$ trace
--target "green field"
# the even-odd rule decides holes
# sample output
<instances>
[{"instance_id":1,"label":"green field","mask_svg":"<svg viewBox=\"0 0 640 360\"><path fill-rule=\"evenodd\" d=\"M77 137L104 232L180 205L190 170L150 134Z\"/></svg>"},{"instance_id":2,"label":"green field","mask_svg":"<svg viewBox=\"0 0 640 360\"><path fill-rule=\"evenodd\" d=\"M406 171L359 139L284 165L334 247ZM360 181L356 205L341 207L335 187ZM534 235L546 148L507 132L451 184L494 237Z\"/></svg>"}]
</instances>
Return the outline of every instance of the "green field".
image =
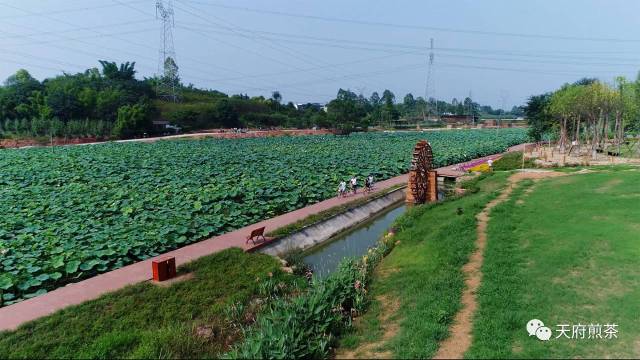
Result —
<instances>
[{"instance_id":1,"label":"green field","mask_svg":"<svg viewBox=\"0 0 640 360\"><path fill-rule=\"evenodd\" d=\"M63 359L156 358L215 358L227 351L230 345L242 338L242 332L230 311L232 304L240 304L241 314L247 318L247 326L260 310L257 306L249 306L250 300L264 296L262 286L268 282L282 283L289 290L300 285L294 276L282 273L280 263L270 256L244 253L239 249L230 249L205 257L180 267L179 274L192 274L193 278L165 287L145 283L131 286L77 306L70 307L24 325L14 332L0 332L0 358L29 358L33 359L54 358Z\"/></svg>"},{"instance_id":2,"label":"green field","mask_svg":"<svg viewBox=\"0 0 640 360\"><path fill-rule=\"evenodd\" d=\"M371 287L371 296L374 301L370 310L358 321L356 330L342 340L340 352L347 351L350 357L365 358L377 357L412 358L429 358L434 355L440 341L447 337L448 329L461 306L460 299L464 285L464 275L461 269L473 250L476 237L475 217L506 183L507 173L487 177L466 186L476 191L461 198L435 205L429 205L416 208L400 218L395 225L399 230L396 238L401 241L377 268ZM384 339L384 332L396 328L389 339ZM374 344L368 353L359 350L368 344ZM397 307L386 305L397 301ZM386 304L380 299L386 299Z\"/></svg>"},{"instance_id":3,"label":"green field","mask_svg":"<svg viewBox=\"0 0 640 360\"><path fill-rule=\"evenodd\" d=\"M640 167L595 167L585 172L578 169L561 169L567 176L548 179L520 181L506 200L491 210L480 287L476 295L478 305L471 325L472 343L464 358L639 358L640 314L640 206ZM473 249L477 237L475 215L505 187L508 172L494 172L478 182L479 192L437 205L417 209L398 220L400 245L380 264L372 285L371 297L376 300L370 310L357 323L356 330L343 339L338 354L345 352L357 357L390 356L402 358L429 358L435 354L442 341L449 336L453 319L460 307L460 297L464 286L462 269ZM545 342L527 334L526 323L539 318L552 332L551 340ZM606 324L616 324L616 337L605 335ZM567 335L561 335L561 324L569 326ZM589 336L589 324L595 333Z\"/></svg>"},{"instance_id":4,"label":"green field","mask_svg":"<svg viewBox=\"0 0 640 360\"><path fill-rule=\"evenodd\" d=\"M3 305L41 294L56 287L157 255L213 235L219 234L332 197L339 180L354 175L365 176L371 173L379 180L405 173L409 166L412 150L417 140L427 138L433 145L436 165L441 166L503 151L509 146L526 141L525 129L504 129L497 132L493 130L354 134L348 137L320 136L230 140L194 140L147 143L115 143L92 146L58 147L0 151L0 244L3 257L0 266L0 287Z\"/></svg>"},{"instance_id":5,"label":"green field","mask_svg":"<svg viewBox=\"0 0 640 360\"><path fill-rule=\"evenodd\" d=\"M599 169L595 172L545 180L535 184L527 181L502 205L495 208L489 225L482 284L479 293L479 311L474 321L474 342L466 357L500 358L636 358L640 356L640 322L637 317L640 312L640 210L638 203L640 196L640 168L614 167ZM528 336L524 325L533 318L542 320L553 332L552 340L545 342ZM587 328L585 336L571 339L561 335L559 324L571 325L568 337L572 336L573 326L583 325ZM607 339L604 332L606 324L617 324L617 339ZM602 338L589 339L588 328L589 324L600 325Z\"/></svg>"}]
</instances>

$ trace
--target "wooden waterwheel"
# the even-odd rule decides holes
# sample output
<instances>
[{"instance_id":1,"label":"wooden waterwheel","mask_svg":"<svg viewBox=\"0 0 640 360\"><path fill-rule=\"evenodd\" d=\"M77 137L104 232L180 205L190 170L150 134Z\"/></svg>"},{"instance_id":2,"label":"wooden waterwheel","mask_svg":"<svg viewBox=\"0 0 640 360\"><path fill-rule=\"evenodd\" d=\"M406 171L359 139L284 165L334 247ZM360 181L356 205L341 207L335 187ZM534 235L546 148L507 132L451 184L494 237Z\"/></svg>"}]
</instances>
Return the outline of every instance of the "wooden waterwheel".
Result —
<instances>
[{"instance_id":1,"label":"wooden waterwheel","mask_svg":"<svg viewBox=\"0 0 640 360\"><path fill-rule=\"evenodd\" d=\"M421 140L415 145L409 176L409 180L406 199L407 203L412 204L423 204L429 201L435 201L437 197L436 181L437 177L433 168L433 157L431 145L426 140Z\"/></svg>"}]
</instances>

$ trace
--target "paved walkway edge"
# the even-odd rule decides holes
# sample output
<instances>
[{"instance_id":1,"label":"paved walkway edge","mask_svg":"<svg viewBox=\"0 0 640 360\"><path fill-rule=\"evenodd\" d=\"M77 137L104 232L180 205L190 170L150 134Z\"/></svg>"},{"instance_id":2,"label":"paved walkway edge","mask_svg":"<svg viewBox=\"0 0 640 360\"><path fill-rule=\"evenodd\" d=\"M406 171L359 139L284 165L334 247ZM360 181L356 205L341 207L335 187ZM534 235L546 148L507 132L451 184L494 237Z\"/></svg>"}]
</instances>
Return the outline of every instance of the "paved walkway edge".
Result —
<instances>
[{"instance_id":1,"label":"paved walkway edge","mask_svg":"<svg viewBox=\"0 0 640 360\"><path fill-rule=\"evenodd\" d=\"M18 303L0 308L0 331L12 330L25 323L53 313L69 306L80 304L116 290L151 279L151 262L156 259L171 256L175 257L178 266L205 256L233 247L238 247L246 250L251 246L245 243L246 236L254 229L264 226L270 231L296 222L310 215L365 197L362 192L357 195L345 198L333 198L266 220L168 252L164 254L136 263L75 283L70 284L47 293ZM380 191L401 184L406 184L408 180L408 174L404 174L375 184ZM444 171L461 165L457 164L436 170ZM519 150L520 145L507 150L514 151Z\"/></svg>"}]
</instances>

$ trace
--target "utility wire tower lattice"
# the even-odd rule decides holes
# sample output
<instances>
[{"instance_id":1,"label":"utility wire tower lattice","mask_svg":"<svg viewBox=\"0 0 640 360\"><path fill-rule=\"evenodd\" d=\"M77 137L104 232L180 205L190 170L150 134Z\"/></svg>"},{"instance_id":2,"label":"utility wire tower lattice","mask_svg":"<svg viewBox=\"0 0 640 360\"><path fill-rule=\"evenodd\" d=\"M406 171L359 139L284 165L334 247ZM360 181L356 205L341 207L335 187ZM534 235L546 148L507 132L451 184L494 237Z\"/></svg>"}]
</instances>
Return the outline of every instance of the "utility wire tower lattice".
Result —
<instances>
[{"instance_id":1,"label":"utility wire tower lattice","mask_svg":"<svg viewBox=\"0 0 640 360\"><path fill-rule=\"evenodd\" d=\"M175 26L173 4L172 0L156 0L156 17L161 20L162 24L161 39L161 47L159 52L158 75L158 82L156 91L159 97L163 99L175 102L178 100L178 88L179 82L178 67L176 61L176 56L174 47L173 30Z\"/></svg>"},{"instance_id":2,"label":"utility wire tower lattice","mask_svg":"<svg viewBox=\"0 0 640 360\"><path fill-rule=\"evenodd\" d=\"M434 40L432 37L430 40L430 48L428 62L428 68L426 81L425 88L425 109L423 112L423 120L427 120L429 117L429 113L433 112L434 115L437 119L437 101L435 98L435 80L433 75L434 61L435 56L434 53ZM429 106L429 102L430 98L434 98L435 103L434 110Z\"/></svg>"},{"instance_id":3,"label":"utility wire tower lattice","mask_svg":"<svg viewBox=\"0 0 640 360\"><path fill-rule=\"evenodd\" d=\"M437 201L437 173L433 168L433 157L431 145L425 140L421 140L415 146L410 170L409 174L409 178L406 196L406 203L411 205Z\"/></svg>"}]
</instances>

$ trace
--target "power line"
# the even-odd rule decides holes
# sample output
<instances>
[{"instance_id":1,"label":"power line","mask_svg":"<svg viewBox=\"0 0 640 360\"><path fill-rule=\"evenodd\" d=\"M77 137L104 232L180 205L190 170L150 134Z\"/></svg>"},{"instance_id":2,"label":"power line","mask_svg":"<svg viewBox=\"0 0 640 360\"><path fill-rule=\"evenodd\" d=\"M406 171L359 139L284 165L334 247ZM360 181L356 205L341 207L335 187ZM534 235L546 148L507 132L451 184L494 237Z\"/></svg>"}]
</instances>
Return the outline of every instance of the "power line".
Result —
<instances>
[{"instance_id":1,"label":"power line","mask_svg":"<svg viewBox=\"0 0 640 360\"><path fill-rule=\"evenodd\" d=\"M94 29L99 28L105 28L118 27L139 24L152 22L154 20L137 20L135 21L130 21L118 23L113 23L105 25L100 25L85 27L75 27L75 28L58 31L47 31L25 34L17 34L10 36L6 35L4 36L0 36L0 39L8 39L29 37L38 36L54 35L62 33L67 33ZM4 24L12 24L6 22Z\"/></svg>"},{"instance_id":2,"label":"power line","mask_svg":"<svg viewBox=\"0 0 640 360\"><path fill-rule=\"evenodd\" d=\"M146 14L145 12L137 8L121 2L118 0L112 0L115 2L125 6L134 10L141 13ZM180 10L185 11L192 14L193 15L200 16L196 14L187 10L182 9ZM224 26L227 28L235 32L234 28ZM248 77L246 75L238 72L236 72L246 77ZM226 22L225 20L221 19L218 18L220 20ZM219 81L225 81L224 79L222 80L216 80ZM212 64L206 63L206 65L210 65ZM215 25L217 23L211 22ZM217 17L214 16L214 18L217 18ZM233 24L230 26L234 26ZM308 93L304 93L307 94L308 96ZM171 25L174 26L174 24ZM212 80L207 80L210 81Z\"/></svg>"},{"instance_id":3,"label":"power line","mask_svg":"<svg viewBox=\"0 0 640 360\"><path fill-rule=\"evenodd\" d=\"M153 14L148 13L138 8L133 6L128 3L123 2L118 0L111 0L118 5L126 7L142 14L146 16L150 16L149 15L153 16Z\"/></svg>"},{"instance_id":4,"label":"power line","mask_svg":"<svg viewBox=\"0 0 640 360\"><path fill-rule=\"evenodd\" d=\"M35 15L63 24L68 25L66 26L76 27L76 25L60 19L51 16L47 14L39 14L32 11L4 3L0 3L0 5L24 12L30 14ZM126 38L114 36L117 39L124 42L141 47L150 48L150 46L146 44L137 43L130 40ZM90 28L89 30L97 34L104 35L101 32Z\"/></svg>"},{"instance_id":5,"label":"power line","mask_svg":"<svg viewBox=\"0 0 640 360\"><path fill-rule=\"evenodd\" d=\"M496 71L510 72L523 73L545 75L585 76L591 73L594 73L594 71L576 72L571 73L571 72L552 71L536 69L511 68L470 65L450 63L439 63L439 66L444 67L462 68L471 69L489 70ZM615 74L612 72L607 72L607 74Z\"/></svg>"},{"instance_id":6,"label":"power line","mask_svg":"<svg viewBox=\"0 0 640 360\"><path fill-rule=\"evenodd\" d=\"M181 60L183 62L189 62L196 63L208 66L217 68L228 72L232 72L244 76L248 75L246 74L231 68L225 67L200 60L191 58L186 58ZM148 16L153 16L142 10L127 3L117 0L112 0L116 3ZM178 25L173 25L176 27L180 27L179 23ZM152 21L156 21L155 19Z\"/></svg>"},{"instance_id":7,"label":"power line","mask_svg":"<svg viewBox=\"0 0 640 360\"><path fill-rule=\"evenodd\" d=\"M222 78L215 79L215 81L236 80L240 79L253 78L269 77L278 76L310 71L321 68L326 69L356 64L361 63L374 61L376 60L405 55L407 53L397 53L395 54L382 56L371 58L361 59L347 62L339 63L329 64L314 68L308 68L297 70L293 70L278 72L262 74L251 75L247 75L242 77Z\"/></svg>"},{"instance_id":8,"label":"power line","mask_svg":"<svg viewBox=\"0 0 640 360\"><path fill-rule=\"evenodd\" d=\"M23 52L13 50L5 49L4 52L16 54L21 56L22 57L26 57L35 59L39 59L48 62L55 62L64 65L74 67L80 69L86 70L86 67L82 65L67 62L49 58L43 57L38 56Z\"/></svg>"},{"instance_id":9,"label":"power line","mask_svg":"<svg viewBox=\"0 0 640 360\"><path fill-rule=\"evenodd\" d=\"M477 35L499 36L508 37L549 39L579 41L608 42L619 42L623 43L636 42L640 42L640 39L605 38L585 37L558 35L535 34L508 32L499 32L479 30L471 30L450 28L405 24L371 21L352 19L301 14L270 10L228 5L207 1L207 2L195 0L183 0L205 5L256 13L267 14L289 17L302 18L325 21L347 23L358 24L362 25L412 29L468 34Z\"/></svg>"},{"instance_id":10,"label":"power line","mask_svg":"<svg viewBox=\"0 0 640 360\"><path fill-rule=\"evenodd\" d=\"M54 39L38 40L26 42L22 42L15 44L11 44L12 47L35 45L60 43L58 42L62 41L80 41L88 45L88 43L80 40L91 39L107 37L112 37L116 35L123 35L136 34L153 31L157 31L156 27L152 28L147 28L132 30L123 31L114 33L105 33L99 34L87 35L76 37L61 37L57 34L52 33L48 34L60 37L60 39ZM34 39L37 35L31 34L27 35L21 34L12 34L4 32L11 35L5 35L8 37L26 37ZM13 25L17 27L21 27L23 26Z\"/></svg>"},{"instance_id":11,"label":"power line","mask_svg":"<svg viewBox=\"0 0 640 360\"><path fill-rule=\"evenodd\" d=\"M42 65L24 62L23 60L17 61L4 58L0 58L0 61L5 62L13 63L17 64L21 66L27 65L31 67L41 68L43 69L50 70L58 72L59 70L60 72L64 71L64 69L56 68L49 66Z\"/></svg>"},{"instance_id":12,"label":"power line","mask_svg":"<svg viewBox=\"0 0 640 360\"><path fill-rule=\"evenodd\" d=\"M210 23L222 28L230 30L231 32L240 36L244 38L249 39L255 41L255 34L252 30L243 29L228 21L219 17L206 13L208 19L209 18L213 18L224 23L229 24L228 26L218 23L211 22L211 20L209 19ZM266 40L273 45L269 46L269 47L275 50L282 51L287 53L307 63L312 64L317 66L318 62L314 59L309 60L310 57L306 54L296 51L296 50L274 41L269 39ZM197 12L199 9L189 5L184 4ZM248 32L253 35L250 37L242 32ZM276 47L280 48L282 49L276 49Z\"/></svg>"},{"instance_id":13,"label":"power line","mask_svg":"<svg viewBox=\"0 0 640 360\"><path fill-rule=\"evenodd\" d=\"M108 8L116 6L115 4L110 4L108 5L93 6L87 7L75 8L65 9L43 12L34 12L27 14L16 15L0 16L0 20L5 19L15 19L15 18L39 16L57 14L65 14L74 12L93 11L99 9ZM149 0L126 0L130 3L143 3Z\"/></svg>"},{"instance_id":14,"label":"power line","mask_svg":"<svg viewBox=\"0 0 640 360\"><path fill-rule=\"evenodd\" d=\"M55 47L61 49L65 49L73 52L78 53L84 54L92 57L96 59L103 59L109 57L85 50L67 46L59 44L56 44ZM76 39L65 37L70 40L77 41L81 42L86 44L93 45L93 43ZM121 49L116 49L103 46L101 48L114 51L118 51ZM5 31L0 31L3 33L12 34ZM49 45L48 42L41 42L41 43ZM60 34L56 36L61 36ZM137 56L140 57L142 56Z\"/></svg>"},{"instance_id":15,"label":"power line","mask_svg":"<svg viewBox=\"0 0 640 360\"><path fill-rule=\"evenodd\" d=\"M75 41L90 45L95 45L95 43L81 40L85 38L104 37L111 37L118 38L111 34L101 32L97 32L96 35L80 37L71 37L59 34L55 34L58 38L69 41ZM100 59L101 58L109 58L109 56L100 55L83 49L79 49L63 45L57 44L55 47L69 50L76 53L80 53ZM137 60L142 59L146 59L150 61L156 62L156 60L150 57L142 55L138 53L134 53L120 49L108 47L101 45L101 48L117 52L123 52L128 53L135 57ZM15 45L14 46L38 44L49 44L57 41L51 40L36 40L35 42L23 43ZM21 36L29 38L34 38L34 35L29 35L27 34L21 35L3 32L13 37ZM158 29L154 27L153 29L147 29L144 31L152 30L156 31ZM215 65L208 63L204 65L216 67ZM12 24L13 26L20 27L25 27L16 24ZM154 68L148 65L147 69L152 69ZM138 63L139 67L145 67L145 66ZM137 31L130 31L125 33L139 32ZM153 49L154 48L145 45L145 47ZM77 26L70 24L71 25L77 28ZM194 59L193 62L197 62ZM224 69L228 71L230 69Z\"/></svg>"},{"instance_id":16,"label":"power line","mask_svg":"<svg viewBox=\"0 0 640 360\"><path fill-rule=\"evenodd\" d=\"M413 49L415 55L421 55L425 54L423 46L400 44L372 42L368 41L350 40L309 36L294 34L278 33L267 31L253 30L236 28L237 32L229 32L207 28L206 25L198 24L191 24L199 26L199 31L235 36L240 36L237 31L251 32L255 34L266 34L259 37L263 39L275 39L280 40L280 38L308 39L312 41L286 39L288 42L316 46L320 46L340 48L352 50L362 50L392 53L398 51L398 49ZM515 52L511 50L491 49L481 48L483 49L444 47L436 47L433 49L442 52L465 53L482 53L498 55L521 57L549 58L566 59L574 59L583 60L586 56L580 56L558 55L559 54L573 54L581 52L569 52L557 51L545 53L544 51L530 52ZM640 58L624 58L598 57L588 56L587 58L593 60L609 60L630 61L639 62ZM359 46L336 44L340 42L350 44L363 44L368 46ZM184 28L193 29L183 25Z\"/></svg>"},{"instance_id":17,"label":"power line","mask_svg":"<svg viewBox=\"0 0 640 360\"><path fill-rule=\"evenodd\" d=\"M189 31L199 34L205 37L209 38L227 45L244 51L249 52L261 57L283 65L288 68L292 67L298 70L302 71L302 68L298 67L298 66L287 63L275 58L264 55L264 54L251 49L247 49L232 43L213 37L206 33L198 30L193 29L189 29ZM262 87L258 88L254 87L250 89L272 90L275 88L280 88L277 86L273 86L268 88ZM194 13L187 10L190 13L202 18L199 14ZM183 11L185 9L180 9Z\"/></svg>"},{"instance_id":18,"label":"power line","mask_svg":"<svg viewBox=\"0 0 640 360\"><path fill-rule=\"evenodd\" d=\"M229 29L234 33L254 41L256 40L254 35L251 30L243 29L224 19L208 14L206 18L197 13L187 11L195 16L205 20L213 25ZM309 61L310 56L304 53L275 41L267 39L270 42L266 46L272 49L289 54L302 61L309 64L314 65L322 64L327 65L328 63L320 61L320 62L315 60ZM230 25L231 26L227 26L211 21L209 17L215 18ZM247 31L253 35L251 38L241 32L243 31ZM200 11L197 8L187 5L185 5L196 11ZM186 11L183 8L182 11ZM301 68L297 67L295 68L299 69Z\"/></svg>"}]
</instances>

